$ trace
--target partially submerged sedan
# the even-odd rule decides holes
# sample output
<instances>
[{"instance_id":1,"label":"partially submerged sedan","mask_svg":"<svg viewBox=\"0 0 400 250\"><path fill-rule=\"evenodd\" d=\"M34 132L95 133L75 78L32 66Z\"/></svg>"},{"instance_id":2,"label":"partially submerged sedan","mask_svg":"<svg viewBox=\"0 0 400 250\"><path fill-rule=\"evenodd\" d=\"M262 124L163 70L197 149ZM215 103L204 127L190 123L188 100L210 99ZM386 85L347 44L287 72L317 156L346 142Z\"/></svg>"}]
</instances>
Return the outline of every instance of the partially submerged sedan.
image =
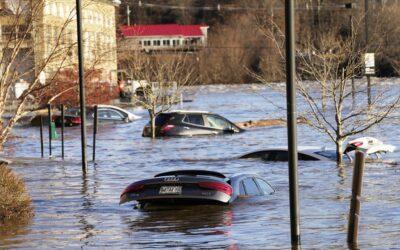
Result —
<instances>
[{"instance_id":1,"label":"partially submerged sedan","mask_svg":"<svg viewBox=\"0 0 400 250\"><path fill-rule=\"evenodd\" d=\"M391 145L385 144L381 141L375 138L371 137L363 137L350 141L349 141L345 148L344 153L351 162L353 160L349 154L352 151L358 150L364 152L368 156L375 155L379 159L381 158L381 154L386 153L393 152L395 149L395 147ZM331 149L327 149L323 147L298 147L298 160L303 161L336 161L337 157L336 151ZM274 148L257 151L246 154L238 158L242 159L257 158L266 161L288 161L288 148L281 147L283 148Z\"/></svg>"},{"instance_id":2,"label":"partially submerged sedan","mask_svg":"<svg viewBox=\"0 0 400 250\"><path fill-rule=\"evenodd\" d=\"M98 121L101 122L131 122L140 118L142 118L126 110L116 106L110 105L97 105L98 107ZM80 108L71 108L66 110L66 115L79 117L80 113ZM90 107L86 107L86 116L88 120L93 120L94 118L94 108L95 107L91 106Z\"/></svg>"},{"instance_id":3,"label":"partially submerged sedan","mask_svg":"<svg viewBox=\"0 0 400 250\"><path fill-rule=\"evenodd\" d=\"M190 111L179 110L175 111L167 112L158 115L155 119L155 133L157 137L170 136L186 136L205 135L228 134L243 132L244 130L225 118L219 115L204 111ZM150 122L144 127L142 135L145 137L151 137L151 129Z\"/></svg>"},{"instance_id":4,"label":"partially submerged sedan","mask_svg":"<svg viewBox=\"0 0 400 250\"><path fill-rule=\"evenodd\" d=\"M120 204L132 201L137 201L140 208L145 209L153 205L183 205L214 204L230 204L240 197L260 195L269 195L274 193L274 190L270 184L259 176L251 174L238 174L228 177L218 172L202 170L178 170L157 174L154 178L138 181L131 184L123 191L120 197Z\"/></svg>"}]
</instances>

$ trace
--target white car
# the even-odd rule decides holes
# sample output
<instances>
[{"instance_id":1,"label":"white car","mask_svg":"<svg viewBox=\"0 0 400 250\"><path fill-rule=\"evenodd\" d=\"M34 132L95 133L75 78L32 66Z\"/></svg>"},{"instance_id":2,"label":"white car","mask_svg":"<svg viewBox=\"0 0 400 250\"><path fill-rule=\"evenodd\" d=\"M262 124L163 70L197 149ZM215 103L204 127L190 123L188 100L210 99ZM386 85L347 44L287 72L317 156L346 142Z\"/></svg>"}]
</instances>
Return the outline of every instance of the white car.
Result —
<instances>
[{"instance_id":1,"label":"white car","mask_svg":"<svg viewBox=\"0 0 400 250\"><path fill-rule=\"evenodd\" d=\"M98 105L98 119L101 120L122 120L126 122L131 122L135 120L140 119L141 117L119 107L110 105Z\"/></svg>"},{"instance_id":2,"label":"white car","mask_svg":"<svg viewBox=\"0 0 400 250\"><path fill-rule=\"evenodd\" d=\"M346 146L344 153L348 157L351 162L353 160L348 153L355 150L361 151L368 155L374 155L380 159L382 153L394 152L395 148L394 146L386 144L375 138L369 137L364 137L354 140L350 141ZM298 161L336 161L337 154L335 149L327 149L324 147L298 147ZM258 158L267 161L288 161L288 151L287 147L282 147L280 148L273 148L249 153L242 156L239 158L241 159Z\"/></svg>"}]
</instances>

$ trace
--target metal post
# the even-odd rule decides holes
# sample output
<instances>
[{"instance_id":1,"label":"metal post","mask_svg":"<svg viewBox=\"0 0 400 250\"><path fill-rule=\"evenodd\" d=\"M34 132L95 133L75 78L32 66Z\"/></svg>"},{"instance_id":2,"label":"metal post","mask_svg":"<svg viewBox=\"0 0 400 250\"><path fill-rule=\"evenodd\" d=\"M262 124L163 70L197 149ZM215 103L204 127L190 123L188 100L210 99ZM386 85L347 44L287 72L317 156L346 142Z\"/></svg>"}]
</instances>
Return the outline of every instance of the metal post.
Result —
<instances>
[{"instance_id":1,"label":"metal post","mask_svg":"<svg viewBox=\"0 0 400 250\"><path fill-rule=\"evenodd\" d=\"M298 190L298 184L297 163L298 159L297 152L297 127L296 100L295 77L295 34L294 27L295 11L294 0L285 0L285 25L286 47L286 68L287 110L288 138L289 160L289 185L290 207L291 238L292 246L300 245L299 205Z\"/></svg>"},{"instance_id":2,"label":"metal post","mask_svg":"<svg viewBox=\"0 0 400 250\"><path fill-rule=\"evenodd\" d=\"M62 154L62 158L63 160L65 155L64 152L64 136L65 122L64 105L61 105L61 148Z\"/></svg>"},{"instance_id":3,"label":"metal post","mask_svg":"<svg viewBox=\"0 0 400 250\"><path fill-rule=\"evenodd\" d=\"M51 104L49 104L47 105L48 109L48 133L49 139L48 137L49 141L49 155L51 158L52 154L52 132L51 125L52 119Z\"/></svg>"},{"instance_id":4,"label":"metal post","mask_svg":"<svg viewBox=\"0 0 400 250\"><path fill-rule=\"evenodd\" d=\"M40 116L40 136L41 152L41 158L45 157L44 156L44 150L43 135L43 118L44 117Z\"/></svg>"},{"instance_id":5,"label":"metal post","mask_svg":"<svg viewBox=\"0 0 400 250\"><path fill-rule=\"evenodd\" d=\"M356 154L355 164L353 172L352 195L350 207L348 230L347 242L352 246L356 246L358 241L358 230L360 214L361 200L360 202L361 197L362 185L363 174L365 162L365 157L364 153L358 151Z\"/></svg>"},{"instance_id":6,"label":"metal post","mask_svg":"<svg viewBox=\"0 0 400 250\"><path fill-rule=\"evenodd\" d=\"M80 97L79 95L80 105L81 129L81 142L82 164L82 169L85 173L87 167L86 150L86 114L85 99L84 76L84 60L82 44L83 43L82 38L82 22L81 18L82 14L81 5L81 0L76 0L77 23L78 53L79 75L79 89Z\"/></svg>"},{"instance_id":7,"label":"metal post","mask_svg":"<svg viewBox=\"0 0 400 250\"><path fill-rule=\"evenodd\" d=\"M98 107L96 104L94 107L94 116L93 133L93 161L95 164L95 159L96 153L95 155L96 149L96 136L98 128Z\"/></svg>"}]
</instances>

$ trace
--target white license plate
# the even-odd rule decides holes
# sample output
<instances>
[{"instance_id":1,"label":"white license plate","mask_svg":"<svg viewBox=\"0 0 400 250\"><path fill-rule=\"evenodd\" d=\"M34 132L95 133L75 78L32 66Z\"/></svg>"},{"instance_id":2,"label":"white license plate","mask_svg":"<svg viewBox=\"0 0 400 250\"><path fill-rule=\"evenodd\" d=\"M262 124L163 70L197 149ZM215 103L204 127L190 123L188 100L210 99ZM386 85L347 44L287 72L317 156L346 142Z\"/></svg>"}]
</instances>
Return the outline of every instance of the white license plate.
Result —
<instances>
[{"instance_id":1,"label":"white license plate","mask_svg":"<svg viewBox=\"0 0 400 250\"><path fill-rule=\"evenodd\" d=\"M159 194L181 194L182 192L182 186L161 186L160 191L159 189Z\"/></svg>"}]
</instances>

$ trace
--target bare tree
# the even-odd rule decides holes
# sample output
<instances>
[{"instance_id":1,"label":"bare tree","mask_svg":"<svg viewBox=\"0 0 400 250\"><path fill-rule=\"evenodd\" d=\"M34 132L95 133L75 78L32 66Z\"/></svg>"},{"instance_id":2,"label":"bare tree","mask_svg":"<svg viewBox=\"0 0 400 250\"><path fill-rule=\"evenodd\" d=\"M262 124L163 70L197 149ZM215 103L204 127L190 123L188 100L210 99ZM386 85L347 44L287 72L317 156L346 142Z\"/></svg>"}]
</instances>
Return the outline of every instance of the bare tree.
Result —
<instances>
[{"instance_id":1,"label":"bare tree","mask_svg":"<svg viewBox=\"0 0 400 250\"><path fill-rule=\"evenodd\" d=\"M194 65L192 64L193 60L186 54L178 52L168 54L160 53L146 54L138 50L132 50L129 52L126 51L122 52L123 56L120 60L123 66L142 92L141 96L134 95L135 101L140 105L147 109L150 117L151 124L152 138L155 138L155 119L157 115L170 109L175 104L181 101L183 88L197 82L197 76Z\"/></svg>"},{"instance_id":2,"label":"bare tree","mask_svg":"<svg viewBox=\"0 0 400 250\"><path fill-rule=\"evenodd\" d=\"M44 0L15 0L17 1L2 2L1 36L0 65L1 74L0 81L0 146L5 143L14 125L21 117L27 108L27 105L32 98L34 93L39 90L48 87L52 82L52 76L45 83L40 81L41 75L46 68L51 67L55 73L64 67L68 66L68 56L74 45L66 42L64 36L68 26L73 20L73 16L71 12L69 17L59 28L59 33L52 37L52 41L46 41L39 31L44 28L39 21L43 17ZM19 96L15 96L15 83L21 79L26 79L26 84L25 91ZM44 42L52 43L45 50L41 50L34 44L39 44ZM16 105L11 111L6 108L12 104ZM7 109L9 118L5 121L4 116ZM17 97L18 100L14 102Z\"/></svg>"},{"instance_id":3,"label":"bare tree","mask_svg":"<svg viewBox=\"0 0 400 250\"><path fill-rule=\"evenodd\" d=\"M351 85L352 78L361 72L363 67L362 55L367 51L358 41L357 25L354 25L351 36L342 36L340 26L332 26L328 31L321 31L317 37L313 35L304 36L301 45L299 42L296 53L298 69L296 82L297 92L302 101L299 105L298 113L306 124L327 135L336 144L337 163L341 165L343 157L343 144L348 137L365 132L389 117L399 103L400 93L394 93L381 86L376 86L371 106L367 105L365 96L357 98L357 102L353 102L354 95L366 94L366 88L364 83L358 85L354 94ZM284 54L283 50L284 38L282 31L277 29L273 30L262 26L264 34L276 44L284 61ZM269 84L273 88L285 92L280 85ZM259 76L258 79L268 84L263 78ZM301 79L310 79L307 81Z\"/></svg>"}]
</instances>

